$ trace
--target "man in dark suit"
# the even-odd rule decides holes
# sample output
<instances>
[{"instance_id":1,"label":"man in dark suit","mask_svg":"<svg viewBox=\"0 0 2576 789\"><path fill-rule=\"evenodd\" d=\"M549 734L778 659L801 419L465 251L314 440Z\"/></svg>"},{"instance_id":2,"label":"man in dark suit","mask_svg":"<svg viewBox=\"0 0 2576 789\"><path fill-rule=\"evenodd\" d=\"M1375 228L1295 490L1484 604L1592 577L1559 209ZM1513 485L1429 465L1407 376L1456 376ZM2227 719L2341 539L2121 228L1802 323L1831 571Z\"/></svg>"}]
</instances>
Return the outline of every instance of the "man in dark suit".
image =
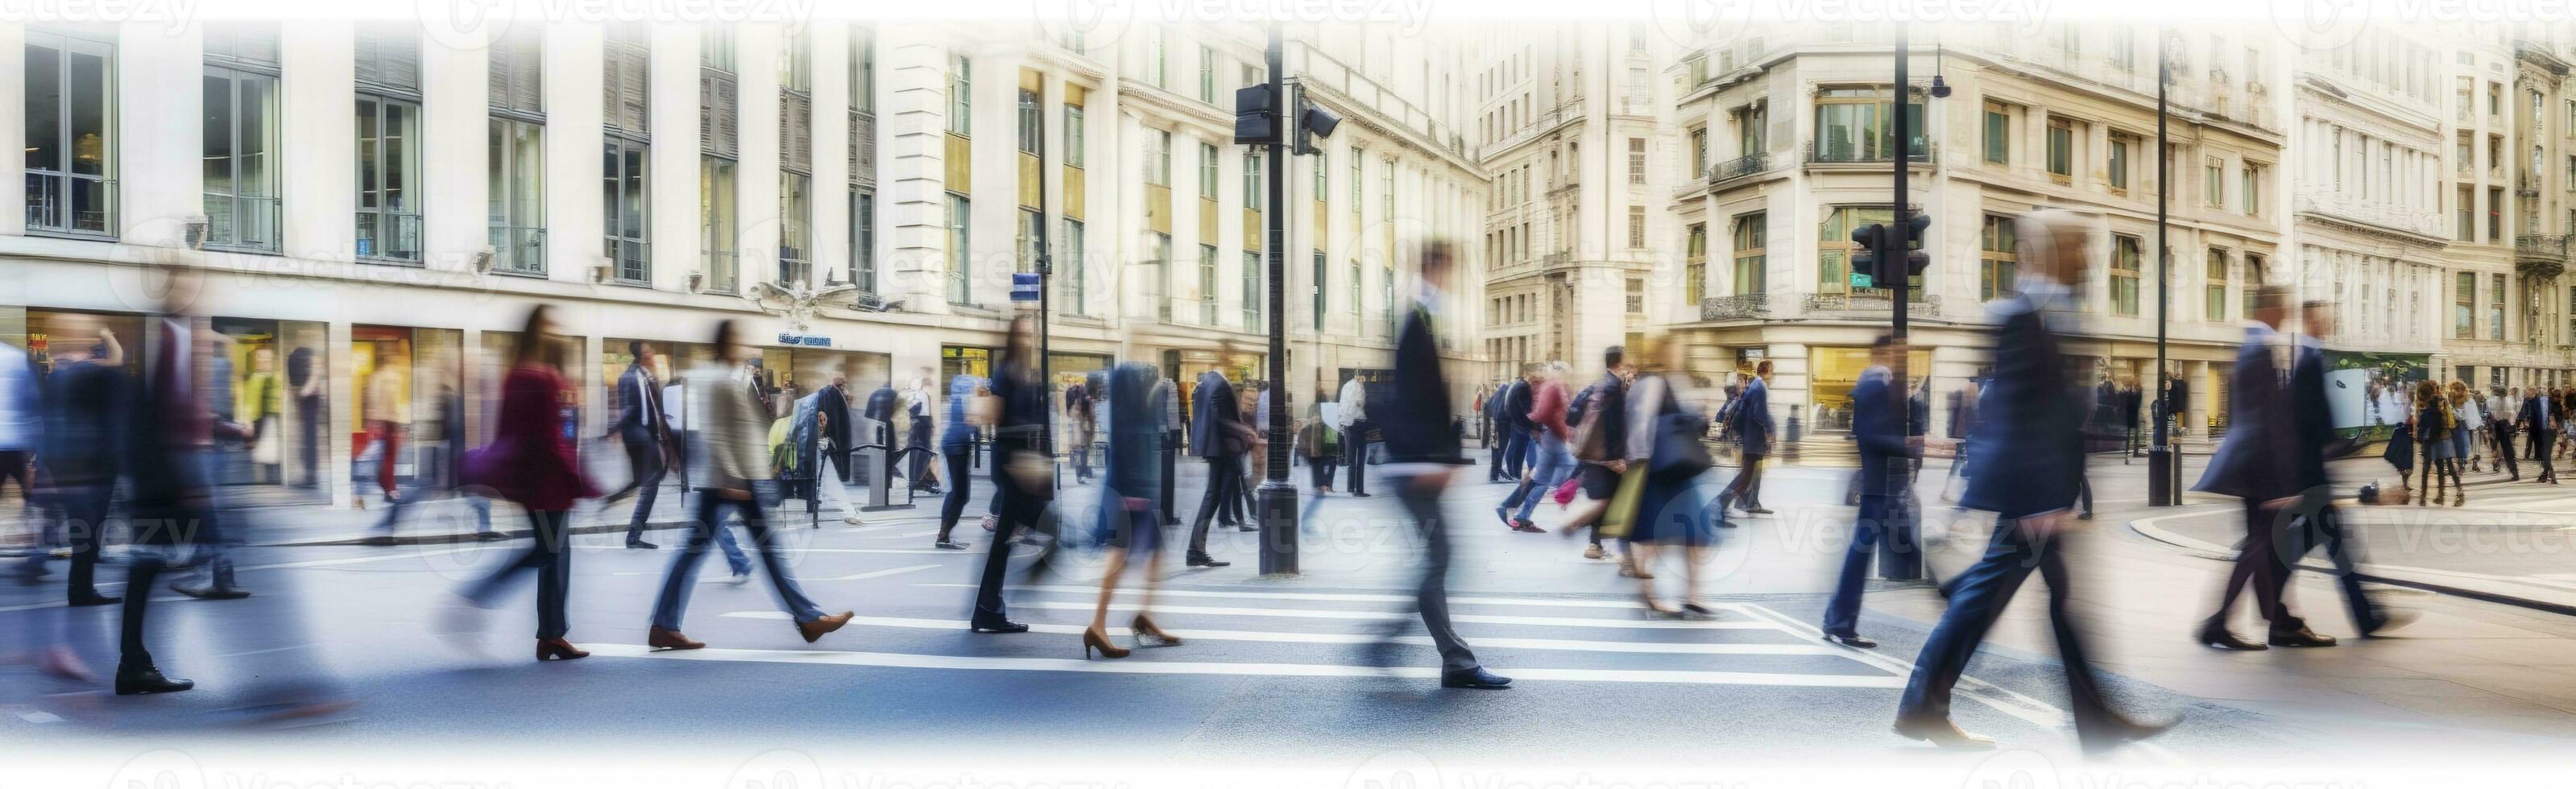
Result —
<instances>
[{"instance_id":1,"label":"man in dark suit","mask_svg":"<svg viewBox=\"0 0 2576 789\"><path fill-rule=\"evenodd\" d=\"M1534 443L1533 432L1535 425L1526 417L1533 405L1530 380L1533 376L1536 365L1524 363L1521 367L1520 376L1510 380L1497 396L1502 402L1498 414L1503 424L1508 426L1504 460L1504 474L1507 480L1517 481L1524 477L1530 464L1529 459Z\"/></svg>"},{"instance_id":2,"label":"man in dark suit","mask_svg":"<svg viewBox=\"0 0 2576 789\"><path fill-rule=\"evenodd\" d=\"M94 577L121 460L116 426L125 419L130 391L127 375L95 354L89 359L76 361L57 356L57 367L45 381L44 416L36 456L56 510L63 519L64 536L71 550L67 599L70 606L92 606L118 603L120 598L102 594L95 586Z\"/></svg>"},{"instance_id":3,"label":"man in dark suit","mask_svg":"<svg viewBox=\"0 0 2576 789\"><path fill-rule=\"evenodd\" d=\"M1765 515L1773 512L1761 506L1760 487L1765 458L1771 452L1775 426L1767 400L1767 379L1772 375L1773 363L1767 358L1757 364L1755 376L1745 384L1742 394L1735 401L1731 426L1739 436L1742 465L1738 474L1720 494L1719 505L1721 514L1730 506L1739 506L1746 514Z\"/></svg>"},{"instance_id":4,"label":"man in dark suit","mask_svg":"<svg viewBox=\"0 0 2576 789\"><path fill-rule=\"evenodd\" d=\"M2540 470L2535 483L2559 484L2555 476L2552 444L2555 440L2558 427L2546 389L2534 386L2520 405L2517 421L2525 434L2530 458L2538 462Z\"/></svg>"},{"instance_id":5,"label":"man in dark suit","mask_svg":"<svg viewBox=\"0 0 2576 789\"><path fill-rule=\"evenodd\" d=\"M146 646L148 603L155 578L190 550L220 540L212 487L204 465L213 444L213 418L197 387L197 364L212 347L188 316L166 312L148 320L146 331L154 336L140 395L128 399L127 418L120 436L123 453L120 463L126 483L131 546L121 628L120 657L114 683L117 695L186 691L194 682L164 677ZM228 568L219 566L215 585L229 587ZM189 300L174 292L169 303L182 306Z\"/></svg>"},{"instance_id":6,"label":"man in dark suit","mask_svg":"<svg viewBox=\"0 0 2576 789\"><path fill-rule=\"evenodd\" d=\"M2094 677L2067 605L2069 573L2059 540L2074 523L2072 510L2083 475L2082 427L2085 416L2082 391L2059 355L2059 336L2042 317L2045 310L2071 308L2073 288L2085 280L2087 262L2083 248L2087 225L2068 213L2045 211L2021 219L2018 247L2025 268L2016 295L1995 304L2001 320L1983 420L1975 437L1979 449L1963 504L1999 514L1986 554L1949 582L1949 607L1929 636L1903 694L1894 727L1896 734L1950 748L1990 748L1993 740L1961 731L1949 718L1951 690L1986 633L2020 585L2036 570L2051 589L2048 611L2069 686L2070 707L2080 741L2091 750L2153 735L2172 725L2137 723L2110 707Z\"/></svg>"},{"instance_id":7,"label":"man in dark suit","mask_svg":"<svg viewBox=\"0 0 2576 789\"><path fill-rule=\"evenodd\" d=\"M1208 471L1201 503L1193 524L1187 548L1186 564L1193 567L1224 567L1231 563L1213 559L1206 551L1206 539L1211 519L1227 514L1226 525L1237 525L1226 509L1242 479L1241 455L1249 445L1244 436L1250 428L1242 423L1237 396L1230 382L1220 373L1210 370L1201 374L1193 390L1190 441L1192 455L1205 459Z\"/></svg>"},{"instance_id":8,"label":"man in dark suit","mask_svg":"<svg viewBox=\"0 0 2576 789\"><path fill-rule=\"evenodd\" d=\"M1488 470L1488 482L1499 482L1508 480L1505 458L1510 441L1511 429L1507 426L1503 413L1505 407L1504 394L1509 382L1499 382L1484 395L1480 404L1485 426L1485 443L1489 453Z\"/></svg>"},{"instance_id":9,"label":"man in dark suit","mask_svg":"<svg viewBox=\"0 0 2576 789\"><path fill-rule=\"evenodd\" d=\"M637 500L625 538L625 548L654 550L657 546L642 539L642 533L670 464L671 433L661 401L662 389L653 369L655 358L653 346L639 341L628 343L632 360L620 377L617 387L618 414L610 430L623 441L632 473L627 485L606 497L609 503L634 495Z\"/></svg>"},{"instance_id":10,"label":"man in dark suit","mask_svg":"<svg viewBox=\"0 0 2576 789\"><path fill-rule=\"evenodd\" d=\"M1443 305L1438 285L1447 279L1451 251L1447 242L1432 241L1421 250L1416 300L1403 318L1394 353L1393 374L1387 401L1372 408L1388 457L1381 471L1389 478L1408 517L1414 521L1424 540L1426 553L1416 591L1416 602L1421 618L1442 659L1442 687L1491 689L1508 687L1511 680L1484 670L1466 643L1454 631L1447 608L1445 581L1452 552L1441 511L1441 498L1458 468L1472 463L1463 456L1461 443L1453 431L1452 396L1442 372L1442 361L1432 321ZM1387 665L1395 633L1389 632L1375 645L1379 665Z\"/></svg>"},{"instance_id":11,"label":"man in dark suit","mask_svg":"<svg viewBox=\"0 0 2576 789\"><path fill-rule=\"evenodd\" d=\"M1861 649L1875 648L1877 643L1860 635L1857 630L1864 578L1883 531L1901 504L1890 495L1907 463L1920 456L1922 420L1904 423L1891 366L1904 350L1883 334L1873 345L1873 365L1864 371L1850 395L1852 406L1852 434L1858 446L1861 466L1859 474L1860 496L1851 540L1821 627L1826 640Z\"/></svg>"},{"instance_id":12,"label":"man in dark suit","mask_svg":"<svg viewBox=\"0 0 2576 789\"><path fill-rule=\"evenodd\" d=\"M2269 645L2289 647L2331 647L2335 640L2311 632L2280 597L2290 566L2280 544L2286 523L2300 511L2302 497L2325 492L2321 439L2312 453L2303 446L2307 419L2294 410L2324 397L2321 374L2310 394L2308 382L2293 379L2300 371L2299 347L2278 329L2287 313L2289 294L2286 286L2272 285L2259 288L2230 382L2229 429L2194 490L2241 498L2246 533L2216 612L2204 622L2197 636L2202 645L2229 650L2260 650L2266 647L2242 640L2227 630L2227 615L2243 586L2252 585L2260 615L2270 622Z\"/></svg>"}]
</instances>

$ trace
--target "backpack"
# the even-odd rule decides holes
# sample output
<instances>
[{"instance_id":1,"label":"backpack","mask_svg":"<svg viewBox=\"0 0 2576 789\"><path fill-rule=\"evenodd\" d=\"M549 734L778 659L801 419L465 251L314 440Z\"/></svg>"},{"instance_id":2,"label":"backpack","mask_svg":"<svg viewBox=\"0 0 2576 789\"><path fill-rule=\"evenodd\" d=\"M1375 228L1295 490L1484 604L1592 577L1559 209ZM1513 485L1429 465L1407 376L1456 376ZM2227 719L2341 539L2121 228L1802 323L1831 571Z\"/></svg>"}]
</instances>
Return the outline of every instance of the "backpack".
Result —
<instances>
[{"instance_id":1,"label":"backpack","mask_svg":"<svg viewBox=\"0 0 2576 789\"><path fill-rule=\"evenodd\" d=\"M1592 385L1588 385L1575 396L1567 407L1564 419L1569 427L1577 427L1581 424L1584 412L1598 385L1597 383Z\"/></svg>"}]
</instances>

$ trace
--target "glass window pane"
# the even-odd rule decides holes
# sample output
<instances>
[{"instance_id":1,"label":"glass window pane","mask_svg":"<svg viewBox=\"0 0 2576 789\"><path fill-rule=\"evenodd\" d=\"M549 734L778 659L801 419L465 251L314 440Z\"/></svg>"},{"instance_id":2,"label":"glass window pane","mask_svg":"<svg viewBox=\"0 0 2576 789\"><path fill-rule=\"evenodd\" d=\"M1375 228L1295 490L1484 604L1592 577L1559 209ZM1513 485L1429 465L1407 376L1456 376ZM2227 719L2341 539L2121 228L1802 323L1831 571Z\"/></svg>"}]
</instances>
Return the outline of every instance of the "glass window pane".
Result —
<instances>
[{"instance_id":1,"label":"glass window pane","mask_svg":"<svg viewBox=\"0 0 2576 789\"><path fill-rule=\"evenodd\" d=\"M61 50L30 43L25 46L25 119L27 168L59 172L63 168L61 137L62 107Z\"/></svg>"},{"instance_id":2,"label":"glass window pane","mask_svg":"<svg viewBox=\"0 0 2576 789\"><path fill-rule=\"evenodd\" d=\"M379 164L378 148L380 137L375 102L362 98L356 102L359 184L358 207L363 208L378 208L379 178L378 170Z\"/></svg>"},{"instance_id":3,"label":"glass window pane","mask_svg":"<svg viewBox=\"0 0 2576 789\"><path fill-rule=\"evenodd\" d=\"M213 71L202 77L202 122L201 126L203 177L203 191L209 194L232 194L233 159L232 134L235 124L233 108L233 83L227 72ZM217 228L228 226L225 221L213 218L211 202L209 218Z\"/></svg>"},{"instance_id":4,"label":"glass window pane","mask_svg":"<svg viewBox=\"0 0 2576 789\"><path fill-rule=\"evenodd\" d=\"M237 188L241 194L269 197L278 196L275 180L276 171L271 165L271 154L275 147L272 137L276 132L276 78L243 74L237 80L240 90L236 112L240 121L236 150L240 164L235 175Z\"/></svg>"},{"instance_id":5,"label":"glass window pane","mask_svg":"<svg viewBox=\"0 0 2576 789\"><path fill-rule=\"evenodd\" d=\"M384 129L388 135L383 144L385 160L383 171L385 195L384 204L388 210L406 213L415 210L407 194L411 178L414 158L410 146L416 143L416 111L412 106L387 101L384 105L385 111Z\"/></svg>"},{"instance_id":6,"label":"glass window pane","mask_svg":"<svg viewBox=\"0 0 2576 789\"><path fill-rule=\"evenodd\" d=\"M108 66L104 55L74 51L68 58L68 94L69 140L72 156L72 172L87 175L105 175L109 150L106 101L109 95Z\"/></svg>"}]
</instances>

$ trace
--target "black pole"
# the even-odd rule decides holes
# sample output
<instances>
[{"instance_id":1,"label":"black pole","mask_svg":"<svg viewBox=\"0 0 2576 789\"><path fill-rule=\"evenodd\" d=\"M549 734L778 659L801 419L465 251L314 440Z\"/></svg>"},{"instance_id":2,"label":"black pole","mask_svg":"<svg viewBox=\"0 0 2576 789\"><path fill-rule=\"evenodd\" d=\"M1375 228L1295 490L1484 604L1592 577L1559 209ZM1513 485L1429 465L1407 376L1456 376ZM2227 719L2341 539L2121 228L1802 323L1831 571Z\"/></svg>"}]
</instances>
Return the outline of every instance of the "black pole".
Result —
<instances>
[{"instance_id":1,"label":"black pole","mask_svg":"<svg viewBox=\"0 0 2576 789\"><path fill-rule=\"evenodd\" d=\"M1051 243L1048 230L1051 216L1045 205L1049 181L1044 159L1043 123L1037 130L1041 163L1037 170L1040 199L1038 209L1040 218L1035 239L1036 258L1033 264L1038 277L1039 290L1037 328L1038 367L1040 374L1039 390L1046 394L1046 407L1042 409L1041 450L1050 461L1051 483L1060 487L1060 474L1054 471L1056 459L1052 415L1059 402L1052 392L1050 341L1051 279ZM1080 447L1077 451L1087 451L1087 447Z\"/></svg>"},{"instance_id":2,"label":"black pole","mask_svg":"<svg viewBox=\"0 0 2576 789\"><path fill-rule=\"evenodd\" d=\"M2179 417L2173 411L2168 363L2168 332L2170 299L2171 257L2167 239L2171 165L2168 146L2170 61L2167 51L2168 33L2159 27L2157 108L2158 176L2157 226L2156 235L2159 259L2158 302L2156 332L2157 364L2155 382L2157 407L2155 411L2149 469L2149 506L2174 506L2180 503L2175 490L2179 469L2176 454L2170 444L2170 424Z\"/></svg>"},{"instance_id":3,"label":"black pole","mask_svg":"<svg viewBox=\"0 0 2576 789\"><path fill-rule=\"evenodd\" d=\"M1908 63L1909 47L1904 23L1899 22L1894 31L1894 79L1896 100L1891 133L1897 149L1894 158L1892 214L1888 233L1881 237L1886 248L1876 253L1879 274L1895 272L1895 283L1873 283L1891 290L1891 335L1897 352L1891 363L1893 385L1889 393L1900 416L1900 442L1913 435L1909 363L1910 352L1906 350L1908 304L1911 294L1909 177L1912 149L1908 110L1911 94ZM1877 563L1880 577L1889 580L1914 580L1921 577L1921 553L1914 548L1913 508L1908 503L1914 477L1913 463L1901 461L1890 465L1887 472L1887 505L1882 517ZM1856 528L1871 528L1866 522Z\"/></svg>"},{"instance_id":4,"label":"black pole","mask_svg":"<svg viewBox=\"0 0 2576 789\"><path fill-rule=\"evenodd\" d=\"M1261 533L1258 569L1264 577L1297 575L1298 571L1298 535L1296 491L1289 479L1288 385L1285 334L1285 314L1286 176L1287 143L1293 139L1293 106L1285 89L1282 24L1275 21L1269 26L1266 54L1268 86L1273 104L1272 137L1267 146L1267 200L1263 211L1266 230L1265 254L1267 275L1269 404L1265 416L1267 479L1255 490Z\"/></svg>"}]
</instances>

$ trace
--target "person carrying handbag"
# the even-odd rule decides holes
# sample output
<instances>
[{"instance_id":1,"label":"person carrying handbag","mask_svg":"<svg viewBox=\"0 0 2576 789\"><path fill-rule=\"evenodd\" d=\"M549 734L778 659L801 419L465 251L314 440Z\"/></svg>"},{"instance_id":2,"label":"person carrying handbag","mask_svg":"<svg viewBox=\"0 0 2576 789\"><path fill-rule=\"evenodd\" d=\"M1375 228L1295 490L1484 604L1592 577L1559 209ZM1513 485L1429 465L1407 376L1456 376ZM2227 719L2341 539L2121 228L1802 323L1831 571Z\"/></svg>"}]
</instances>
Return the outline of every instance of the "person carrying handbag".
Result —
<instances>
[{"instance_id":1,"label":"person carrying handbag","mask_svg":"<svg viewBox=\"0 0 2576 789\"><path fill-rule=\"evenodd\" d=\"M1663 370L1639 376L1628 395L1630 409L1625 452L1629 475L1642 475L1636 499L1636 509L1628 529L1634 569L1641 582L1640 595L1650 615L1665 618L1705 618L1714 612L1700 604L1698 570L1715 538L1707 504L1696 484L1701 475L1715 465L1701 439L1708 429L1708 418L1685 402L1681 395L1691 384L1682 370L1682 344L1666 342ZM1684 550L1682 603L1677 607L1658 601L1652 571L1657 549L1676 545Z\"/></svg>"},{"instance_id":2,"label":"person carrying handbag","mask_svg":"<svg viewBox=\"0 0 2576 789\"><path fill-rule=\"evenodd\" d=\"M1583 494L1593 503L1569 519L1560 532L1567 536L1588 530L1590 537L1584 556L1588 559L1605 559L1602 539L1607 529L1604 520L1621 485L1621 477L1628 468L1622 447L1627 429L1626 391L1635 369L1624 361L1624 348L1613 345L1604 352L1604 375L1587 388L1576 410L1580 418L1575 422L1574 453L1578 463L1577 477ZM1621 574L1633 576L1636 569L1623 557Z\"/></svg>"}]
</instances>

